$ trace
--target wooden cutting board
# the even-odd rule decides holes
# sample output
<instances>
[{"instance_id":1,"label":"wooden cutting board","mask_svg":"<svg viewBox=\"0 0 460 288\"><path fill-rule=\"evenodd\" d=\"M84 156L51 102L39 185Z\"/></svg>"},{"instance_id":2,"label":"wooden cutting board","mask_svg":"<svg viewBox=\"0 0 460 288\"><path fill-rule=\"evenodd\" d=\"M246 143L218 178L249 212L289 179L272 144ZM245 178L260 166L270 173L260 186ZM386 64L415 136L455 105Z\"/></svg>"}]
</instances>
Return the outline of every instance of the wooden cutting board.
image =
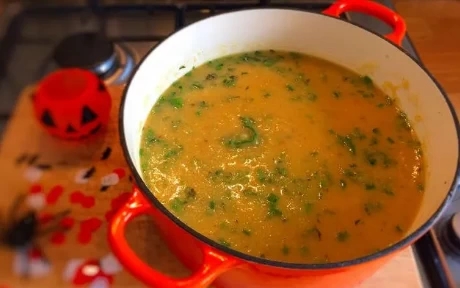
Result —
<instances>
[{"instance_id":1,"label":"wooden cutting board","mask_svg":"<svg viewBox=\"0 0 460 288\"><path fill-rule=\"evenodd\" d=\"M109 87L113 102L110 124L103 132L84 142L68 143L51 137L40 129L32 113L31 96L34 87L29 87L23 91L6 131L0 149L0 174L2 178L0 184L0 206L1 222L0 227L4 227L10 223L6 214L19 195L25 195L24 200L16 211L17 217L30 210L36 211L42 229L52 229L49 233L36 238L35 244L21 251L9 250L3 246L0 251L0 287L31 287L38 288L83 286L88 287L141 287L145 286L124 271L110 251L106 240L107 220L116 208L130 193L131 179L121 152L117 127L118 111L122 87ZM148 218L141 218L129 225L127 233L128 240L141 257L153 266L170 274L183 276L188 273L169 251L159 237ZM403 251L373 276L362 284L359 288L378 287L406 288L422 286L412 250L410 248ZM91 271L92 277L83 277L82 270ZM59 213L67 210L71 211L64 217L59 218ZM50 228L61 227L58 231Z\"/></svg>"}]
</instances>

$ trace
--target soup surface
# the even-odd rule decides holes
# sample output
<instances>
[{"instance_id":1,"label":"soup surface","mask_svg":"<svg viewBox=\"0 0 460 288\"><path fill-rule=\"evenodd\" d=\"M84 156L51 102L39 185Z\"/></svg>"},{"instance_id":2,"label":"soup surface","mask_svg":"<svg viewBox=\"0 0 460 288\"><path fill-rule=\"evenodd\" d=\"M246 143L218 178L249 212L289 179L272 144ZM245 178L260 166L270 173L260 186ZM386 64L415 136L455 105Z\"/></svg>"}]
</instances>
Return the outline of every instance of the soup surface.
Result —
<instances>
[{"instance_id":1,"label":"soup surface","mask_svg":"<svg viewBox=\"0 0 460 288\"><path fill-rule=\"evenodd\" d=\"M375 252L401 239L411 224L421 204L424 179L421 147L407 118L390 97L384 94L368 76L362 76L329 62L305 55L269 50L233 55L212 61L190 71L172 85L155 104L144 126L140 154L143 177L153 194L180 219L199 232L221 244L251 255L284 262L305 263L333 262L351 259Z\"/></svg>"}]
</instances>

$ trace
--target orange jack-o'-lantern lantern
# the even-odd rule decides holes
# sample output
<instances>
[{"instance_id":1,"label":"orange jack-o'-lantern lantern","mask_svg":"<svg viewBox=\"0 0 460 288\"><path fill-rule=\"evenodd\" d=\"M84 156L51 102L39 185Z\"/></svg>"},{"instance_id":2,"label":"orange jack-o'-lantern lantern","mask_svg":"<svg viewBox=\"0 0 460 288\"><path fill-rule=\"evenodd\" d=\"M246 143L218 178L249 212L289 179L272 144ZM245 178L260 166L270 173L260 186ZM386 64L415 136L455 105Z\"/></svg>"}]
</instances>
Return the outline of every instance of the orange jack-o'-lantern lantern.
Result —
<instances>
[{"instance_id":1,"label":"orange jack-o'-lantern lantern","mask_svg":"<svg viewBox=\"0 0 460 288\"><path fill-rule=\"evenodd\" d=\"M40 82L36 91L33 97L34 108L36 117L42 126L51 134L58 137L66 139L80 139L98 132L103 126L107 124L109 118L111 105L111 98L103 82L96 75L89 71L75 68L69 68L56 71L48 75L44 80Z\"/></svg>"}]
</instances>

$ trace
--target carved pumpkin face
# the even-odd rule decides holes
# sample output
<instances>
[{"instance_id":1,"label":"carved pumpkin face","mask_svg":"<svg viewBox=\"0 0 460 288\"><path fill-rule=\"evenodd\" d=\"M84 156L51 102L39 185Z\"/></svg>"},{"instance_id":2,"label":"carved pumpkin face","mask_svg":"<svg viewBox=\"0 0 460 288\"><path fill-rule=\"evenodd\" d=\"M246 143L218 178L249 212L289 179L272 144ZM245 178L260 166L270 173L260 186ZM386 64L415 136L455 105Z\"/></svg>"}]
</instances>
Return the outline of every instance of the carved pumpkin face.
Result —
<instances>
[{"instance_id":1,"label":"carved pumpkin face","mask_svg":"<svg viewBox=\"0 0 460 288\"><path fill-rule=\"evenodd\" d=\"M108 122L110 112L111 102L110 94L107 91L103 82L94 74L85 70L71 68L60 70L49 75L41 82L34 96L34 106L35 114L41 125L51 134L58 137L66 139L80 139L96 133Z\"/></svg>"}]
</instances>

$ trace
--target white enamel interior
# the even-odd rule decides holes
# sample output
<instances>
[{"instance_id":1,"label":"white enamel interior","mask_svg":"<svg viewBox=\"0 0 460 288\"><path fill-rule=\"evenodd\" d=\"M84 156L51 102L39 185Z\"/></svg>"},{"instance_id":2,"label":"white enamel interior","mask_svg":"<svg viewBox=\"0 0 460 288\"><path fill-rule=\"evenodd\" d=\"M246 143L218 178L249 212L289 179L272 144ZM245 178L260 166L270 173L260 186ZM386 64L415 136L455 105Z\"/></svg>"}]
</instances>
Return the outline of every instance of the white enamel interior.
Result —
<instances>
[{"instance_id":1,"label":"white enamel interior","mask_svg":"<svg viewBox=\"0 0 460 288\"><path fill-rule=\"evenodd\" d=\"M375 83L381 86L389 82L398 85L405 84L405 89L398 89L397 94L399 104L407 114L424 146L424 153L427 164L427 177L425 187L425 197L419 214L410 232L424 224L440 206L448 193L456 172L458 157L458 139L454 119L442 94L430 77L408 56L386 41L361 28L337 19L317 14L292 10L270 9L262 9L236 12L209 18L182 29L155 48L143 61L127 89L124 110L123 126L129 154L139 172L139 149L142 126L151 108L163 92L177 79L193 67L225 55L247 51L271 49L300 52L320 57L371 76ZM187 69L179 69L183 64Z\"/></svg>"}]
</instances>

